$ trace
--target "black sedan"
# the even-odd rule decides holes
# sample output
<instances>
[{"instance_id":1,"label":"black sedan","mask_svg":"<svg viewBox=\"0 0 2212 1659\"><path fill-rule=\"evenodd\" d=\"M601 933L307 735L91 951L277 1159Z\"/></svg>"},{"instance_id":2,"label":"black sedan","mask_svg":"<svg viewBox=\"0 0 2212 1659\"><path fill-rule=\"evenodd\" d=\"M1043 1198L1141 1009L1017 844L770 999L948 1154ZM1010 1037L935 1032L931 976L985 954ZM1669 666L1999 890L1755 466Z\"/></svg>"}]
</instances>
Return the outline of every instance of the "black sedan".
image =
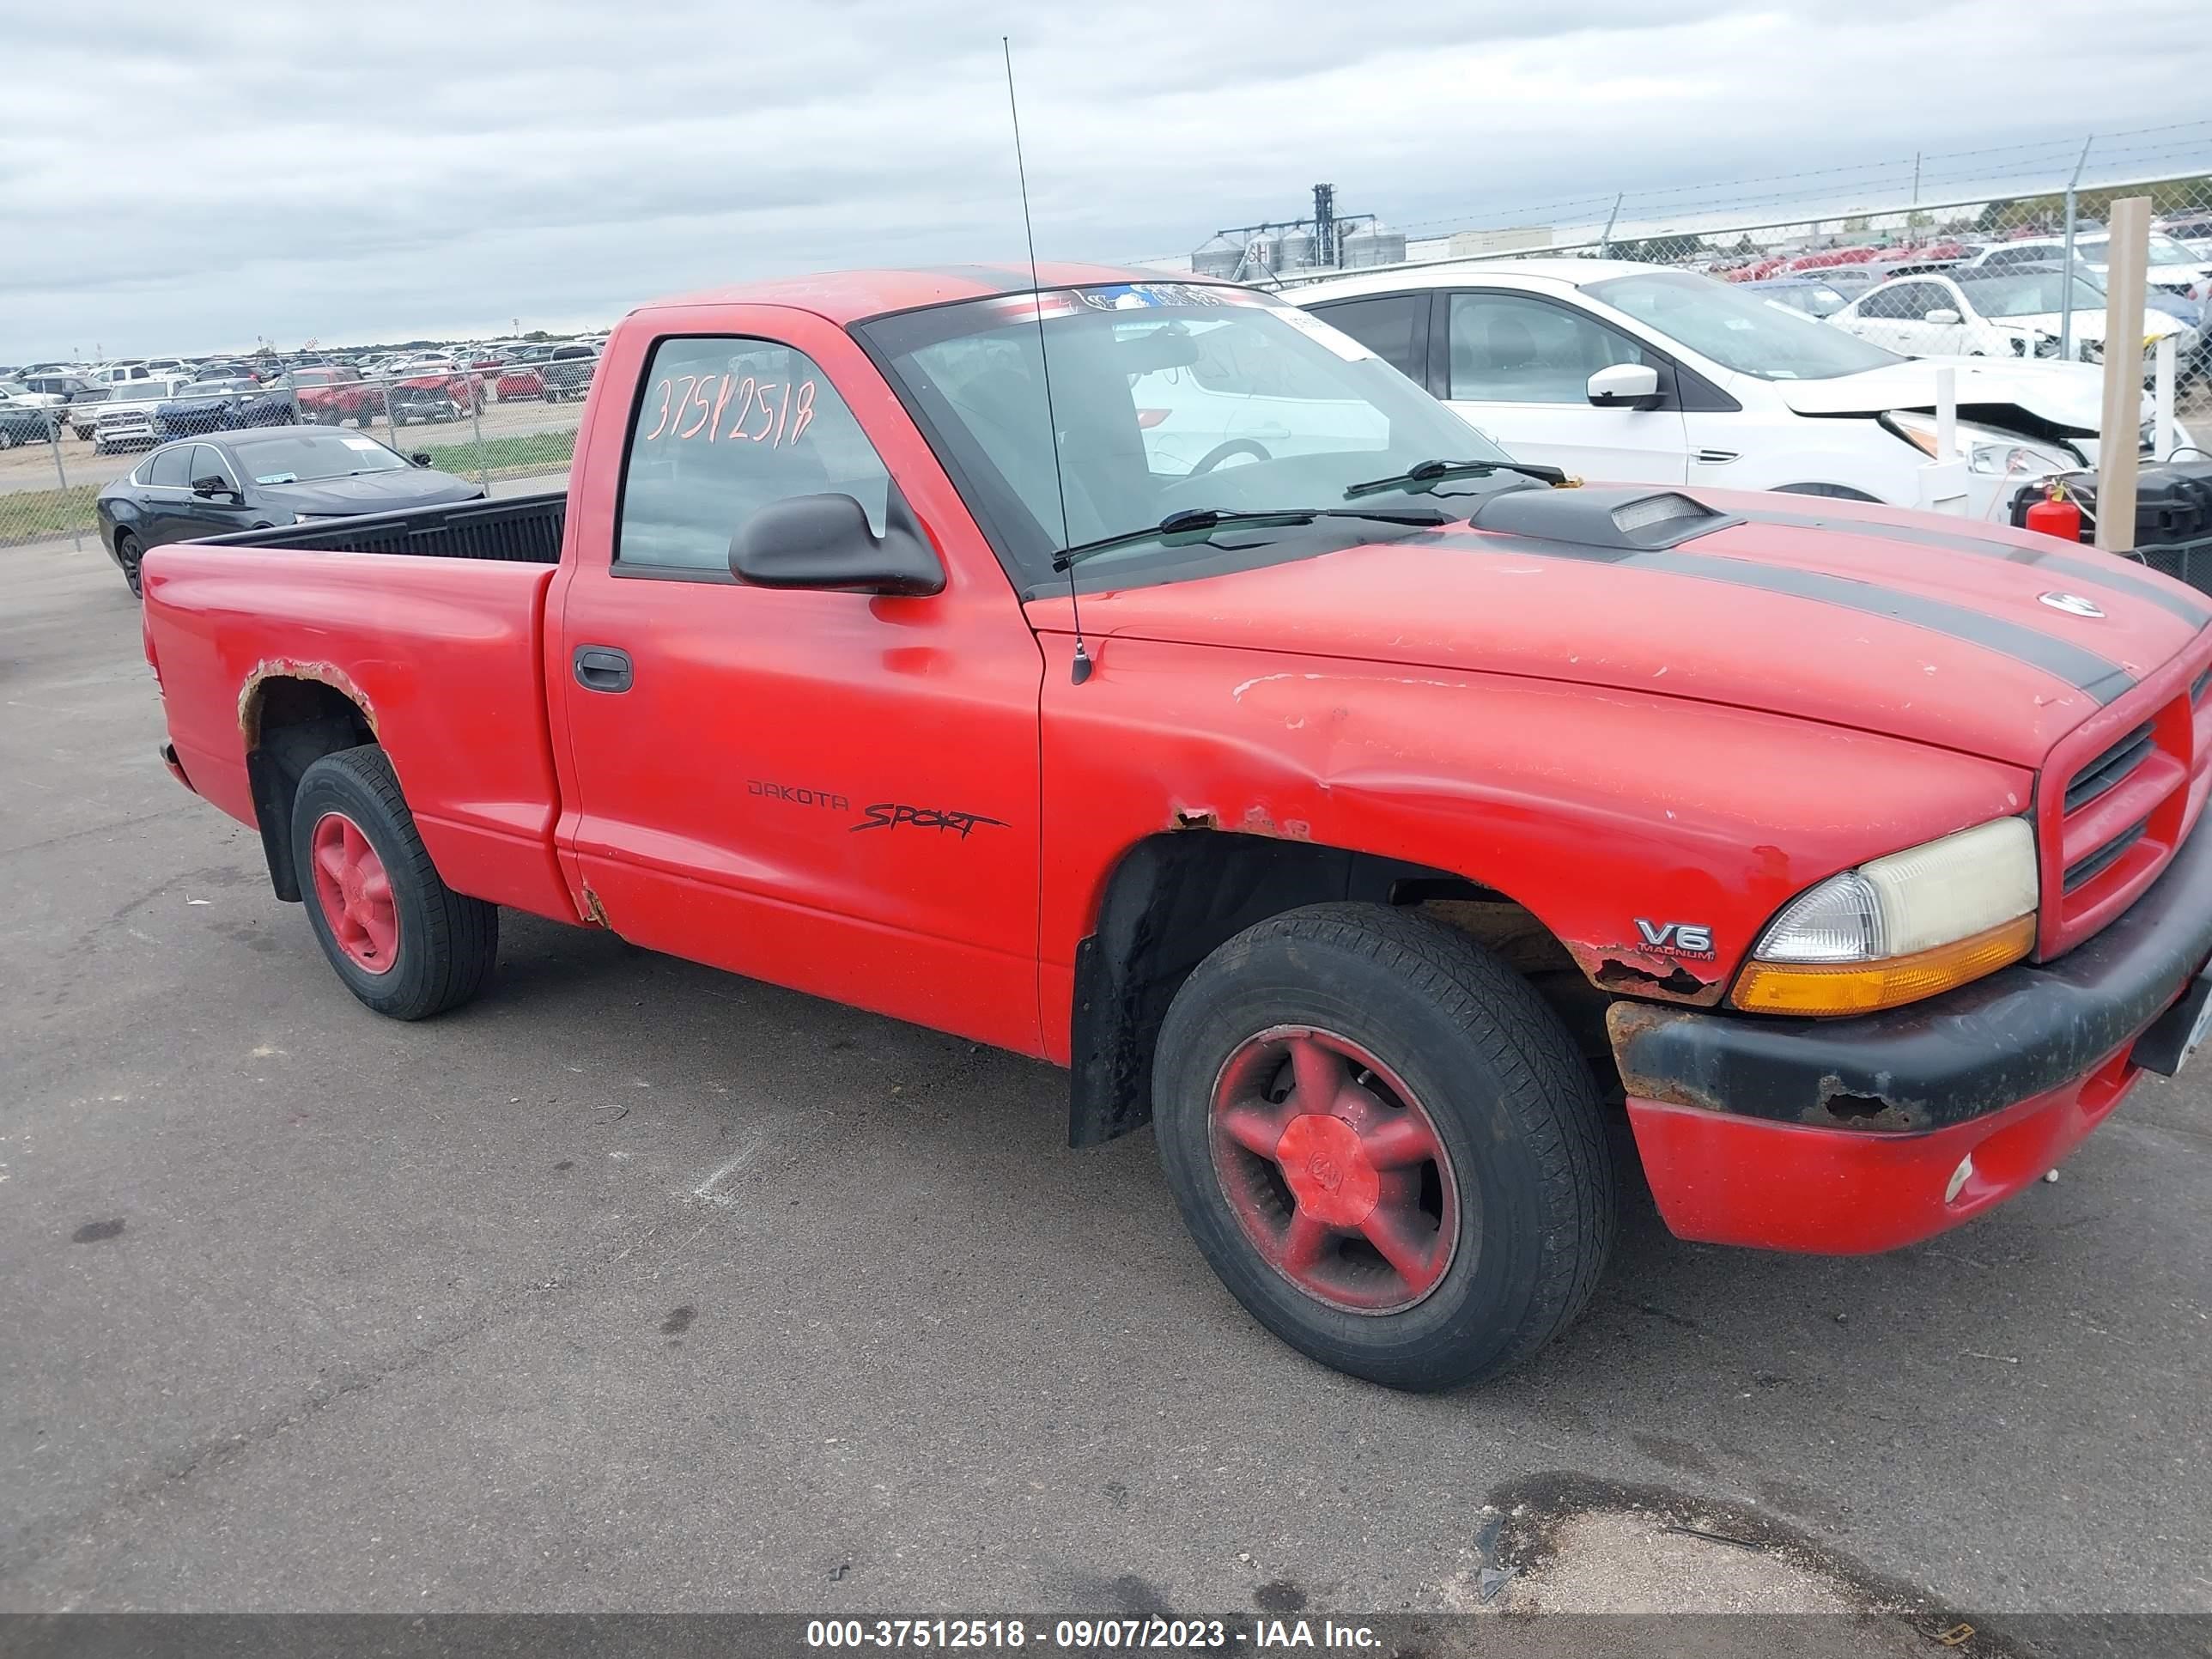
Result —
<instances>
[{"instance_id":1,"label":"black sedan","mask_svg":"<svg viewBox=\"0 0 2212 1659\"><path fill-rule=\"evenodd\" d=\"M313 427L252 430L165 445L151 452L131 473L101 489L96 504L101 538L135 594L140 590L139 563L149 546L238 531L434 506L479 498L484 492L476 484L431 469L427 452L406 458L370 437Z\"/></svg>"},{"instance_id":2,"label":"black sedan","mask_svg":"<svg viewBox=\"0 0 2212 1659\"><path fill-rule=\"evenodd\" d=\"M47 442L56 434L56 418L48 410L23 404L0 404L0 449L9 449L22 444Z\"/></svg>"}]
</instances>

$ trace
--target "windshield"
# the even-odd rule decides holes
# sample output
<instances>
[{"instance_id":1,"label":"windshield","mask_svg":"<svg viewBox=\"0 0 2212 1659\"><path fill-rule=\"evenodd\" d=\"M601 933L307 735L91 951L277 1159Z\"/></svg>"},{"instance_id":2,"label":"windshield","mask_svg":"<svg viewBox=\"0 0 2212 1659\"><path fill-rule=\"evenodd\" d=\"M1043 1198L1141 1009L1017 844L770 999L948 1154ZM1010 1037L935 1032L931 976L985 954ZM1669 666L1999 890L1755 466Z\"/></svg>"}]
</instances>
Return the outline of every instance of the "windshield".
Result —
<instances>
[{"instance_id":1,"label":"windshield","mask_svg":"<svg viewBox=\"0 0 2212 1659\"><path fill-rule=\"evenodd\" d=\"M2006 318L2059 312L2065 305L2064 295L2068 276L2059 270L2002 272L1985 276L1961 272L1955 276L1963 292L1978 313L1986 317ZM2074 308L2103 309L2106 299L2101 288L2075 275L2072 279Z\"/></svg>"},{"instance_id":2,"label":"windshield","mask_svg":"<svg viewBox=\"0 0 2212 1659\"><path fill-rule=\"evenodd\" d=\"M2148 238L2148 264L2154 266L2174 264L2194 265L2204 263L2203 258L2172 237L2154 232ZM2076 238L2075 246L2078 255L2101 267L2110 264L2109 234Z\"/></svg>"},{"instance_id":3,"label":"windshield","mask_svg":"<svg viewBox=\"0 0 2212 1659\"><path fill-rule=\"evenodd\" d=\"M1767 380L1825 380L1892 366L1903 358L1786 305L1686 271L1653 271L1589 283L1583 291L1729 369Z\"/></svg>"},{"instance_id":4,"label":"windshield","mask_svg":"<svg viewBox=\"0 0 2212 1659\"><path fill-rule=\"evenodd\" d=\"M231 448L241 468L260 485L275 485L313 482L356 475L404 469L411 463L373 439L351 435L298 433L232 440Z\"/></svg>"},{"instance_id":5,"label":"windshield","mask_svg":"<svg viewBox=\"0 0 2212 1659\"><path fill-rule=\"evenodd\" d=\"M1764 298L1818 318L1824 318L1842 308L1848 301L1844 295L1826 283L1787 283L1768 288L1753 285L1747 290Z\"/></svg>"},{"instance_id":6,"label":"windshield","mask_svg":"<svg viewBox=\"0 0 2212 1659\"><path fill-rule=\"evenodd\" d=\"M1245 289L1164 282L1048 291L894 314L858 327L977 505L1001 550L1032 582L1047 580L1054 551L1158 525L1170 514L1340 507L1352 484L1402 472L1425 460L1505 459L1504 453L1367 349L1316 318ZM1206 546L1139 542L1088 561L1125 577L1206 556ZM1237 537L1293 540L1301 553L1364 538L1376 528L1333 523L1312 533L1245 527ZM1064 477L1056 480L1042 366L1047 365ZM1503 475L1455 486L1465 493L1522 485Z\"/></svg>"},{"instance_id":7,"label":"windshield","mask_svg":"<svg viewBox=\"0 0 2212 1659\"><path fill-rule=\"evenodd\" d=\"M0 380L0 397L14 398L29 395L32 389L23 382L11 380Z\"/></svg>"}]
</instances>

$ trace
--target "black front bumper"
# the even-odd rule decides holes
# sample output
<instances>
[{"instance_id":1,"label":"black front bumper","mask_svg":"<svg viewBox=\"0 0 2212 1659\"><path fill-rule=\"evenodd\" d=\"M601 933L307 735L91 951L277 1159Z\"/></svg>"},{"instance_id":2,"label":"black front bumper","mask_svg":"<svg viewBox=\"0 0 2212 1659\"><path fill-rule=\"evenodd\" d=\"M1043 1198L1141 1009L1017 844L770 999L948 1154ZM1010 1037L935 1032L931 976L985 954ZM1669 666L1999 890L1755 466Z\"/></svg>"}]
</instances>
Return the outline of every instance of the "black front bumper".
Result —
<instances>
[{"instance_id":1,"label":"black front bumper","mask_svg":"<svg viewBox=\"0 0 2212 1659\"><path fill-rule=\"evenodd\" d=\"M2199 825L2161 876L2124 914L2088 940L2049 964L2019 964L1929 1001L1873 1015L1825 1020L1680 1011L1648 1003L1616 1002L1608 1017L1617 1058L1630 1096L1698 1106L1741 1117L1874 1132L1925 1132L1979 1118L2081 1078L2130 1042L2172 1004L2212 953L2212 834Z\"/></svg>"}]
</instances>

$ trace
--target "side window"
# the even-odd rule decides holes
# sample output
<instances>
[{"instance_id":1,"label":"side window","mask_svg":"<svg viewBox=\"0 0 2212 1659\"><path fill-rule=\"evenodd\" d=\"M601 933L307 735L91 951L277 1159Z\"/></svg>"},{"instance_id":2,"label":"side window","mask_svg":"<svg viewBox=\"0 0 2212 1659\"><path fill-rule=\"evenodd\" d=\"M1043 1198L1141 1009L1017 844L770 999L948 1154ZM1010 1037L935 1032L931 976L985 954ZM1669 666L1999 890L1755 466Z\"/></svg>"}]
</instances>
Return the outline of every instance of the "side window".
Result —
<instances>
[{"instance_id":1,"label":"side window","mask_svg":"<svg viewBox=\"0 0 2212 1659\"><path fill-rule=\"evenodd\" d=\"M175 447L156 455L149 464L146 475L147 486L160 488L185 488L190 483L190 462L198 447L186 445Z\"/></svg>"},{"instance_id":2,"label":"side window","mask_svg":"<svg viewBox=\"0 0 2212 1659\"><path fill-rule=\"evenodd\" d=\"M1585 404L1589 377L1606 367L1652 361L1638 343L1593 319L1562 307L1521 295L1499 293L1460 293L1452 295L1449 311L1450 398L1481 401Z\"/></svg>"},{"instance_id":3,"label":"side window","mask_svg":"<svg viewBox=\"0 0 2212 1659\"><path fill-rule=\"evenodd\" d=\"M1363 343L1384 361L1422 386L1427 386L1427 359L1431 296L1426 292L1348 301L1313 307L1314 313Z\"/></svg>"},{"instance_id":4,"label":"side window","mask_svg":"<svg viewBox=\"0 0 2212 1659\"><path fill-rule=\"evenodd\" d=\"M1919 321L1929 308L1946 302L1941 289L1926 283L1903 283L1871 295L1862 307L1862 316L1883 319Z\"/></svg>"},{"instance_id":5,"label":"side window","mask_svg":"<svg viewBox=\"0 0 2212 1659\"><path fill-rule=\"evenodd\" d=\"M221 477L234 489L237 486L237 481L233 471L220 451L211 446L201 445L192 449L188 469L188 482L211 476Z\"/></svg>"},{"instance_id":6,"label":"side window","mask_svg":"<svg viewBox=\"0 0 2212 1659\"><path fill-rule=\"evenodd\" d=\"M798 495L842 493L859 500L878 534L884 529L890 482L886 468L827 376L805 354L765 340L694 337L660 340L648 365L627 457L615 555L618 565L726 570L730 542L753 514L769 504Z\"/></svg>"}]
</instances>

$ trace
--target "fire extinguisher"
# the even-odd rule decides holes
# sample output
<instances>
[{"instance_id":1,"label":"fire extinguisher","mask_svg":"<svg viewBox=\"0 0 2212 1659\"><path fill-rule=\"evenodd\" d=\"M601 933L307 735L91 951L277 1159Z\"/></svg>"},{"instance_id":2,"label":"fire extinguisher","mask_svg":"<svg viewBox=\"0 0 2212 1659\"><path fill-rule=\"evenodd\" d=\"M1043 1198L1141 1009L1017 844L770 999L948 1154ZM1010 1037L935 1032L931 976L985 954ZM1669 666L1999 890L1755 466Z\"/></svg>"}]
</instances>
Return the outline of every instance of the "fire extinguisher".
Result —
<instances>
[{"instance_id":1,"label":"fire extinguisher","mask_svg":"<svg viewBox=\"0 0 2212 1659\"><path fill-rule=\"evenodd\" d=\"M2067 494L2063 482L2054 478L2049 484L2046 499L2027 507L2024 522L2027 529L2078 544L2081 538L2082 519L2079 506Z\"/></svg>"}]
</instances>

